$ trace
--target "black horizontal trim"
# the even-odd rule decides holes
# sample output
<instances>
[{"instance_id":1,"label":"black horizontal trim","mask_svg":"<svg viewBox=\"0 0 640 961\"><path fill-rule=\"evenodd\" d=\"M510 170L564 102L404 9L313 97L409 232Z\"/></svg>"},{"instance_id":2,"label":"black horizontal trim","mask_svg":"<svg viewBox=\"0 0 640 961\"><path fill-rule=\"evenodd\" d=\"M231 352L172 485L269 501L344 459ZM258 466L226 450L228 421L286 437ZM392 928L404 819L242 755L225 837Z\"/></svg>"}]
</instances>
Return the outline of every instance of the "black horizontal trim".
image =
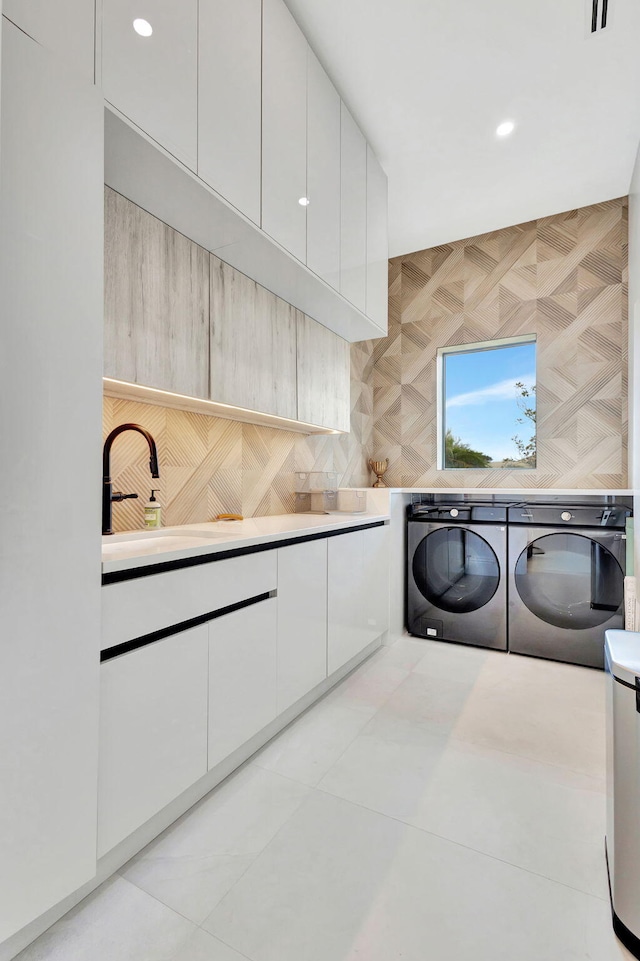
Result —
<instances>
[{"instance_id":1,"label":"black horizontal trim","mask_svg":"<svg viewBox=\"0 0 640 961\"><path fill-rule=\"evenodd\" d=\"M624 924L616 913L613 901L612 888L612 881L610 871L608 852L607 839L605 839L605 854L612 919L612 924L615 935L627 949L636 959L640 959L640 938L634 933Z\"/></svg>"},{"instance_id":2,"label":"black horizontal trim","mask_svg":"<svg viewBox=\"0 0 640 961\"><path fill-rule=\"evenodd\" d=\"M300 543L337 536L348 533L378 527L385 525L386 521L378 521L337 530L297 536L267 543L228 549L210 554L204 554L117 571L104 573L102 577L102 586L111 584L214 562L248 554L276 549Z\"/></svg>"},{"instance_id":3,"label":"black horizontal trim","mask_svg":"<svg viewBox=\"0 0 640 961\"><path fill-rule=\"evenodd\" d=\"M615 681L620 684L636 692L638 689L636 685L626 681L618 677L612 672L612 676Z\"/></svg>"},{"instance_id":4,"label":"black horizontal trim","mask_svg":"<svg viewBox=\"0 0 640 961\"><path fill-rule=\"evenodd\" d=\"M100 661L103 662L146 646L164 638L183 632L212 620L269 599L277 595L275 591L261 594L219 609L198 616L165 628L116 645L101 651Z\"/></svg>"},{"instance_id":5,"label":"black horizontal trim","mask_svg":"<svg viewBox=\"0 0 640 961\"><path fill-rule=\"evenodd\" d=\"M612 920L614 932L619 940L636 959L640 959L640 940L620 919L612 908Z\"/></svg>"}]
</instances>

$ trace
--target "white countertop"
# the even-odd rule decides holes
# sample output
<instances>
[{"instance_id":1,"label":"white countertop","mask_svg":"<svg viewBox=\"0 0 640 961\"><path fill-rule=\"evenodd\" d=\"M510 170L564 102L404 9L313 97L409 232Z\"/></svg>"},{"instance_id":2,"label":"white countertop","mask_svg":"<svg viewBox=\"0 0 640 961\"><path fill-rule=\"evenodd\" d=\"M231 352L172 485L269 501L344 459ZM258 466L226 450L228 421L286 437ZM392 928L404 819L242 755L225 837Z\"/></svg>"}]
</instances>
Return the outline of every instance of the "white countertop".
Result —
<instances>
[{"instance_id":1,"label":"white countertop","mask_svg":"<svg viewBox=\"0 0 640 961\"><path fill-rule=\"evenodd\" d=\"M508 495L515 495L532 498L542 496L584 496L588 495L597 496L607 495L628 496L635 494L632 489L599 489L595 488L585 489L535 488L509 488L481 487L477 488L440 486L425 488L398 488L390 487L386 489L391 493L402 493L458 494L480 494L497 496Z\"/></svg>"},{"instance_id":2,"label":"white countertop","mask_svg":"<svg viewBox=\"0 0 640 961\"><path fill-rule=\"evenodd\" d=\"M310 534L323 533L389 520L389 514L365 512L353 514L288 514L250 518L240 521L224 521L187 525L156 530L142 530L102 536L102 573L105 574L240 548L260 545Z\"/></svg>"}]
</instances>

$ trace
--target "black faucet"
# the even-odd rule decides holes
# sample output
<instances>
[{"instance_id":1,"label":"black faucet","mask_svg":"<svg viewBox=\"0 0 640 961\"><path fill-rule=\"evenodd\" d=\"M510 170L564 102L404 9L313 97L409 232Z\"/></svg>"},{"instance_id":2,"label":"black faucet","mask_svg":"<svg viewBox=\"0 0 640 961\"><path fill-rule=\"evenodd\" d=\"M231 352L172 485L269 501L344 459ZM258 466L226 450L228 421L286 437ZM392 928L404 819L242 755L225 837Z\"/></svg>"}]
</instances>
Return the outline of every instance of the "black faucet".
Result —
<instances>
[{"instance_id":1,"label":"black faucet","mask_svg":"<svg viewBox=\"0 0 640 961\"><path fill-rule=\"evenodd\" d=\"M139 497L137 493L127 494L120 492L113 493L110 472L110 460L111 448L116 437L125 431L132 430L139 432L145 437L149 446L150 454L149 466L152 478L159 478L158 458L156 445L152 436L146 429L139 425L131 423L126 423L114 428L105 440L103 451L103 476L102 499L102 534L112 534L112 502L126 499Z\"/></svg>"}]
</instances>

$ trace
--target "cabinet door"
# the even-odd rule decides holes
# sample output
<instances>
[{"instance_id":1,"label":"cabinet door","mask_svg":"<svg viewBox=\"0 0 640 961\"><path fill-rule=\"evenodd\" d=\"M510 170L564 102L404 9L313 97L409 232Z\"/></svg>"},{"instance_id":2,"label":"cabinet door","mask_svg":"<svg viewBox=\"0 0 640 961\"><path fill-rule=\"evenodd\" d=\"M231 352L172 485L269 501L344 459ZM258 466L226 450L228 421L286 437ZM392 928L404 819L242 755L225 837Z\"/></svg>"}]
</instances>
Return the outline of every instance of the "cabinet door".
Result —
<instances>
[{"instance_id":1,"label":"cabinet door","mask_svg":"<svg viewBox=\"0 0 640 961\"><path fill-rule=\"evenodd\" d=\"M210 395L212 400L234 406L296 419L296 312L293 307L227 264L211 256L211 376Z\"/></svg>"},{"instance_id":2,"label":"cabinet door","mask_svg":"<svg viewBox=\"0 0 640 961\"><path fill-rule=\"evenodd\" d=\"M361 605L363 593L363 532L357 531L328 539L328 674L330 675L361 651L366 646L370 639L364 625L364 619Z\"/></svg>"},{"instance_id":3,"label":"cabinet door","mask_svg":"<svg viewBox=\"0 0 640 961\"><path fill-rule=\"evenodd\" d=\"M261 0L199 0L198 121L198 175L256 224L260 224L261 154L261 41L262 19Z\"/></svg>"},{"instance_id":4,"label":"cabinet door","mask_svg":"<svg viewBox=\"0 0 640 961\"><path fill-rule=\"evenodd\" d=\"M308 56L307 185L309 204L307 211L307 266L336 290L340 288L340 97L313 52L309 49Z\"/></svg>"},{"instance_id":5,"label":"cabinet door","mask_svg":"<svg viewBox=\"0 0 640 961\"><path fill-rule=\"evenodd\" d=\"M98 857L102 856L204 775L207 770L207 742L208 626L204 624L105 662L101 666L100 725L98 799Z\"/></svg>"},{"instance_id":6,"label":"cabinet door","mask_svg":"<svg viewBox=\"0 0 640 961\"><path fill-rule=\"evenodd\" d=\"M367 210L366 181L367 164L365 139L343 102L341 108L341 268L340 291L352 304L364 312L366 305L366 244L367 240L366 219Z\"/></svg>"},{"instance_id":7,"label":"cabinet door","mask_svg":"<svg viewBox=\"0 0 640 961\"><path fill-rule=\"evenodd\" d=\"M277 713L281 713L323 680L327 672L327 541L324 539L278 549L278 628L277 651Z\"/></svg>"},{"instance_id":8,"label":"cabinet door","mask_svg":"<svg viewBox=\"0 0 640 961\"><path fill-rule=\"evenodd\" d=\"M197 397L208 398L209 308L209 253L109 188L105 188L105 303L104 374L108 377Z\"/></svg>"},{"instance_id":9,"label":"cabinet door","mask_svg":"<svg viewBox=\"0 0 640 961\"><path fill-rule=\"evenodd\" d=\"M350 345L337 335L312 319L298 311L297 359L298 381L298 419L316 425L343 431L350 431Z\"/></svg>"},{"instance_id":10,"label":"cabinet door","mask_svg":"<svg viewBox=\"0 0 640 961\"><path fill-rule=\"evenodd\" d=\"M0 283L0 434L2 449L0 488L0 941L9 953L5 940L95 876L98 696L99 578L99 494L96 479L101 404L103 104L99 91L6 19L1 20ZM72 475L74 487L72 512L67 482Z\"/></svg>"},{"instance_id":11,"label":"cabinet door","mask_svg":"<svg viewBox=\"0 0 640 961\"><path fill-rule=\"evenodd\" d=\"M197 169L197 38L198 0L115 0L102 0L102 85L106 100L193 171ZM150 36L141 36L133 27L134 20L145 20L153 31Z\"/></svg>"},{"instance_id":12,"label":"cabinet door","mask_svg":"<svg viewBox=\"0 0 640 961\"><path fill-rule=\"evenodd\" d=\"M209 626L209 737L208 766L212 768L266 726L276 715L276 636L277 598L272 598L215 619Z\"/></svg>"},{"instance_id":13,"label":"cabinet door","mask_svg":"<svg viewBox=\"0 0 640 961\"><path fill-rule=\"evenodd\" d=\"M306 173L307 133L307 42L283 0L263 0L262 172L262 228L275 240L302 262L306 262L306 207L298 202L307 195Z\"/></svg>"},{"instance_id":14,"label":"cabinet door","mask_svg":"<svg viewBox=\"0 0 640 961\"><path fill-rule=\"evenodd\" d=\"M388 228L387 205L387 177L369 145L367 145L367 253L366 280L366 315L386 333L388 325Z\"/></svg>"},{"instance_id":15,"label":"cabinet door","mask_svg":"<svg viewBox=\"0 0 640 961\"><path fill-rule=\"evenodd\" d=\"M94 41L95 32L94 3L85 0L9 0L3 0L0 6L4 15L37 42L59 56L65 67L74 69L85 79L93 84L94 78Z\"/></svg>"},{"instance_id":16,"label":"cabinet door","mask_svg":"<svg viewBox=\"0 0 640 961\"><path fill-rule=\"evenodd\" d=\"M373 641L389 628L389 570L389 525L371 528L362 531L363 545L363 588L362 609L368 641Z\"/></svg>"}]
</instances>

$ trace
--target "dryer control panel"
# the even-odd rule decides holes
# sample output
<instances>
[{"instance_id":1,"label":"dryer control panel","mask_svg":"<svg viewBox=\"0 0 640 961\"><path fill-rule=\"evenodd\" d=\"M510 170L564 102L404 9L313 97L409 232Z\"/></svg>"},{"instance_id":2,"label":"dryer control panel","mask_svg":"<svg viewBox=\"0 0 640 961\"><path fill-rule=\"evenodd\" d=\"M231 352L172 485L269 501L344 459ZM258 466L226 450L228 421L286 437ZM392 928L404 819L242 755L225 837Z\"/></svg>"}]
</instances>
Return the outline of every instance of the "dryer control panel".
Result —
<instances>
[{"instance_id":1,"label":"dryer control panel","mask_svg":"<svg viewBox=\"0 0 640 961\"><path fill-rule=\"evenodd\" d=\"M593 528L602 527L624 529L627 517L631 516L631 510L623 504L595 505L560 505L522 504L508 508L508 524L524 524L537 527L584 527Z\"/></svg>"}]
</instances>

